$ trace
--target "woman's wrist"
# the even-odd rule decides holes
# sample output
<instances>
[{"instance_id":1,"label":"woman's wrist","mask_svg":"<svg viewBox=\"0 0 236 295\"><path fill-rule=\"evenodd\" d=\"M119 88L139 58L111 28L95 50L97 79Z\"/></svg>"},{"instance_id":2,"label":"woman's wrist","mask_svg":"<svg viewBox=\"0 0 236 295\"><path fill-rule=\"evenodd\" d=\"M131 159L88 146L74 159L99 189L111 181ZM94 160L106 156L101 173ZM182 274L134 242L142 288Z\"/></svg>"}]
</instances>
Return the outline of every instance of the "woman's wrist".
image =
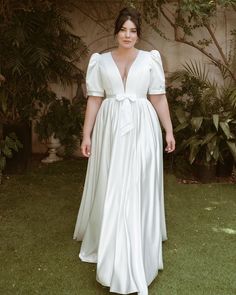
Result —
<instances>
[{"instance_id":1,"label":"woman's wrist","mask_svg":"<svg viewBox=\"0 0 236 295\"><path fill-rule=\"evenodd\" d=\"M83 139L90 139L90 133L83 133Z\"/></svg>"},{"instance_id":2,"label":"woman's wrist","mask_svg":"<svg viewBox=\"0 0 236 295\"><path fill-rule=\"evenodd\" d=\"M165 130L166 135L172 135L173 133L173 129L167 129L169 130Z\"/></svg>"}]
</instances>

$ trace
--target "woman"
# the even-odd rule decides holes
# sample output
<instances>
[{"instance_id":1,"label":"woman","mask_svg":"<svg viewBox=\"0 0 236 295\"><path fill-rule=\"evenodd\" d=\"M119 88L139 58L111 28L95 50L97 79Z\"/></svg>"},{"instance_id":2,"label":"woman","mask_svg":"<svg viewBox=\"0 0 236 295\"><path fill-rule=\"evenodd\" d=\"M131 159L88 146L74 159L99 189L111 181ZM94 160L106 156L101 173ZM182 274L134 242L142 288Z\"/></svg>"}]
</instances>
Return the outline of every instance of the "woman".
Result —
<instances>
[{"instance_id":1,"label":"woman","mask_svg":"<svg viewBox=\"0 0 236 295\"><path fill-rule=\"evenodd\" d=\"M97 279L103 286L109 286L111 292L126 294L137 292L142 295L148 294L148 286L155 278L159 269L163 269L162 254L162 241L167 239L166 232L163 197L162 144L162 136L158 116L166 132L166 152L172 152L175 148L175 142L165 92L164 77L160 55L156 50L149 52L138 50L134 47L141 33L141 22L140 15L134 8L124 8L120 13L115 23L115 35L119 46L114 51L101 54L96 53L91 56L88 67L86 79L88 98L81 149L84 156L89 157L86 179L80 208L73 238L82 241L79 257L83 261L97 263Z\"/></svg>"}]
</instances>

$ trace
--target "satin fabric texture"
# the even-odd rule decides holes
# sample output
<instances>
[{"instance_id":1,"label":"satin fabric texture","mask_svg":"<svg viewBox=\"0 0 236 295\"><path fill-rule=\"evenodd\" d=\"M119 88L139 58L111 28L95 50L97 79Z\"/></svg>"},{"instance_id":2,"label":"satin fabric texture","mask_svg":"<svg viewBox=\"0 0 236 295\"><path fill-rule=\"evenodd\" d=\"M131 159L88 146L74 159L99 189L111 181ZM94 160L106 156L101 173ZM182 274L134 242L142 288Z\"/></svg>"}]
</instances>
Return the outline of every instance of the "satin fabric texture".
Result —
<instances>
[{"instance_id":1,"label":"satin fabric texture","mask_svg":"<svg viewBox=\"0 0 236 295\"><path fill-rule=\"evenodd\" d=\"M86 262L97 263L96 279L104 286L110 287L110 292L125 294L136 292L141 295L148 295L148 287L158 274L158 270L163 269L162 248L162 241L167 239L164 207L163 184L163 158L162 135L158 118L155 109L147 98L147 94L160 94L165 93L165 81L160 54L155 50L149 52L140 50L129 70L125 86L111 52L100 54L96 53L91 56L87 70L86 83L88 96L102 96L103 100L97 115L92 135L91 155L89 159L83 193L75 228L73 238L82 242L79 256L81 260Z\"/></svg>"}]
</instances>

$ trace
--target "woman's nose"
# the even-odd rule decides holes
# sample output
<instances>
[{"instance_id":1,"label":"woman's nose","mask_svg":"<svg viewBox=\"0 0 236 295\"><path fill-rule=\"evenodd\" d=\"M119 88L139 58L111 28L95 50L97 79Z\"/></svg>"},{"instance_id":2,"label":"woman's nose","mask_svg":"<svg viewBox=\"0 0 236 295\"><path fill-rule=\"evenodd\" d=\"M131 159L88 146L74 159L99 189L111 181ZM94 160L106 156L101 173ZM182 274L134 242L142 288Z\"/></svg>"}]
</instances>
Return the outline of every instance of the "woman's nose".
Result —
<instances>
[{"instance_id":1,"label":"woman's nose","mask_svg":"<svg viewBox=\"0 0 236 295\"><path fill-rule=\"evenodd\" d=\"M126 37L129 37L130 35L130 33L127 29L126 33Z\"/></svg>"}]
</instances>

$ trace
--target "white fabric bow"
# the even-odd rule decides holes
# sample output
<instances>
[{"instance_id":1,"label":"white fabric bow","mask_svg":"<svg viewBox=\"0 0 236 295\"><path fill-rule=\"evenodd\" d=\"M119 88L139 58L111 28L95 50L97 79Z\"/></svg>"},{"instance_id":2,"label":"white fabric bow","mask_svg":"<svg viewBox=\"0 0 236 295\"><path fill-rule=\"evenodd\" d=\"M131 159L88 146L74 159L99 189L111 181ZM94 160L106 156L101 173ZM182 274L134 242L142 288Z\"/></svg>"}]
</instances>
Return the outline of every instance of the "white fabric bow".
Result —
<instances>
[{"instance_id":1,"label":"white fabric bow","mask_svg":"<svg viewBox=\"0 0 236 295\"><path fill-rule=\"evenodd\" d=\"M119 123L120 125L121 135L123 135L125 134L134 128L133 118L132 111L131 102L135 102L137 98L136 99L136 95L132 94L119 94L117 95L116 96L116 100L120 102L121 102L120 111L120 118Z\"/></svg>"}]
</instances>

